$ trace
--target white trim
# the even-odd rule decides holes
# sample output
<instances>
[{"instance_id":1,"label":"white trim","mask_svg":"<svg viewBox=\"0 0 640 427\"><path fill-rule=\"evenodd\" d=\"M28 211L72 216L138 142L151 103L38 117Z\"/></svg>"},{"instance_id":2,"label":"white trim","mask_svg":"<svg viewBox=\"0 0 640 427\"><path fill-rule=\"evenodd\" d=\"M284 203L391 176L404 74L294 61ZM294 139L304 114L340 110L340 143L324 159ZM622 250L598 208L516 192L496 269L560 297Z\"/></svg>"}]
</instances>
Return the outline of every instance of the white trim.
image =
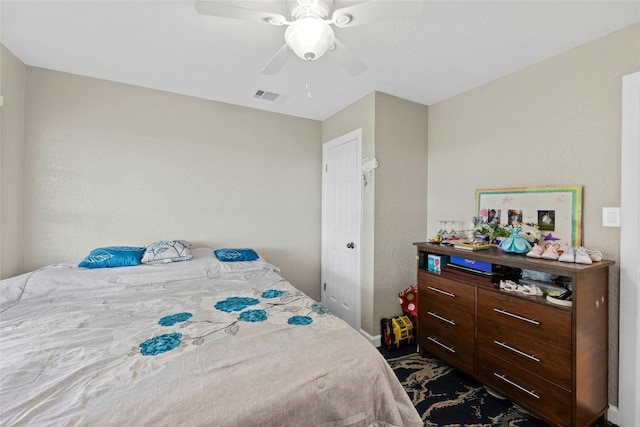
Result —
<instances>
[{"instance_id":1,"label":"white trim","mask_svg":"<svg viewBox=\"0 0 640 427\"><path fill-rule=\"evenodd\" d=\"M610 423L614 424L619 425L619 412L618 407L610 405L608 409L607 418Z\"/></svg>"},{"instance_id":2,"label":"white trim","mask_svg":"<svg viewBox=\"0 0 640 427\"><path fill-rule=\"evenodd\" d=\"M372 336L364 330L363 329L359 329L360 334L372 344L376 348L381 346L381 335Z\"/></svg>"},{"instance_id":3,"label":"white trim","mask_svg":"<svg viewBox=\"0 0 640 427\"><path fill-rule=\"evenodd\" d=\"M623 77L622 110L621 177L620 286L619 333L619 379L617 424L622 427L640 426L640 269L637 262L640 257L640 216L638 212L640 207L640 175L638 169L640 161L640 71Z\"/></svg>"}]
</instances>

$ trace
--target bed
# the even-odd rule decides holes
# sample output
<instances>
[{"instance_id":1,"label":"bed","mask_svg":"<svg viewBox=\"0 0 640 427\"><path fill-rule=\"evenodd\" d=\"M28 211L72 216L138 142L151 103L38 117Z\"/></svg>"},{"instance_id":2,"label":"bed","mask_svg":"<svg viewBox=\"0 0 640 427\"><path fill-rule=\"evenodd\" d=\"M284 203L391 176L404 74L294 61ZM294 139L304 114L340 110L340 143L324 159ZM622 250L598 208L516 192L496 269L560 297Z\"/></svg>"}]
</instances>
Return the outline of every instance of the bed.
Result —
<instances>
[{"instance_id":1,"label":"bed","mask_svg":"<svg viewBox=\"0 0 640 427\"><path fill-rule=\"evenodd\" d=\"M0 282L0 426L136 426L140 425L275 426L420 426L424 425L404 390L379 351L352 328L286 281L277 268L260 257L251 261L221 262L211 248L194 248L185 261L110 268L80 268L77 262L56 264Z\"/></svg>"}]
</instances>

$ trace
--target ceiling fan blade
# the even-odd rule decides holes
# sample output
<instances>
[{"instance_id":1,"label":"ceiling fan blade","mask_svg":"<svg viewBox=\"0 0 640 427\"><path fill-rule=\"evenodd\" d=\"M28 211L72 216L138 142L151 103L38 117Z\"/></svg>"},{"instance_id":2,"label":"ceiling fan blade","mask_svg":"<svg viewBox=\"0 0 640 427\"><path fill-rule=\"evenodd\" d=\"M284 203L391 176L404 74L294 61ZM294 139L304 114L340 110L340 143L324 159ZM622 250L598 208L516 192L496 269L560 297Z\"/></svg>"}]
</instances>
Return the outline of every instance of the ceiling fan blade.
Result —
<instances>
[{"instance_id":1,"label":"ceiling fan blade","mask_svg":"<svg viewBox=\"0 0 640 427\"><path fill-rule=\"evenodd\" d=\"M367 24L377 21L389 19L406 18L420 14L423 7L423 0L381 1L383 0L370 0L365 2L337 9L333 12L332 19L337 27L344 28Z\"/></svg>"},{"instance_id":2,"label":"ceiling fan blade","mask_svg":"<svg viewBox=\"0 0 640 427\"><path fill-rule=\"evenodd\" d=\"M352 75L356 76L366 71L368 67L361 61L342 43L337 39L334 40L335 47L327 51L327 53L348 71Z\"/></svg>"},{"instance_id":3,"label":"ceiling fan blade","mask_svg":"<svg viewBox=\"0 0 640 427\"><path fill-rule=\"evenodd\" d=\"M234 19L243 20L274 25L283 25L287 22L285 17L279 14L240 7L227 5L211 1L195 1L195 8L200 14Z\"/></svg>"},{"instance_id":4,"label":"ceiling fan blade","mask_svg":"<svg viewBox=\"0 0 640 427\"><path fill-rule=\"evenodd\" d=\"M265 66L261 72L264 74L272 75L277 74L293 55L286 42L276 53L269 61Z\"/></svg>"}]
</instances>

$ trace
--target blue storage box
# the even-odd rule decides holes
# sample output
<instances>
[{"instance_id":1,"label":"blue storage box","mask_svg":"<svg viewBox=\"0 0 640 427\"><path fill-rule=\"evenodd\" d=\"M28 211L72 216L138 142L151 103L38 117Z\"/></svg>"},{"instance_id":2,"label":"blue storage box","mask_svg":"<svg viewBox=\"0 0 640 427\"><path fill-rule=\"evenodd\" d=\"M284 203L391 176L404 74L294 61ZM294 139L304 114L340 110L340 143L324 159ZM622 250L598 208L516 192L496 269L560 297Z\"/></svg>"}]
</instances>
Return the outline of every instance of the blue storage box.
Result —
<instances>
[{"instance_id":1,"label":"blue storage box","mask_svg":"<svg viewBox=\"0 0 640 427\"><path fill-rule=\"evenodd\" d=\"M484 272L491 273L492 269L491 263L472 259L464 258L465 257L452 256L450 260L451 263L457 265L465 267Z\"/></svg>"},{"instance_id":2,"label":"blue storage box","mask_svg":"<svg viewBox=\"0 0 640 427\"><path fill-rule=\"evenodd\" d=\"M441 267L449 262L450 257L445 255L441 255L429 254L428 257L428 271L439 274L441 273Z\"/></svg>"}]
</instances>

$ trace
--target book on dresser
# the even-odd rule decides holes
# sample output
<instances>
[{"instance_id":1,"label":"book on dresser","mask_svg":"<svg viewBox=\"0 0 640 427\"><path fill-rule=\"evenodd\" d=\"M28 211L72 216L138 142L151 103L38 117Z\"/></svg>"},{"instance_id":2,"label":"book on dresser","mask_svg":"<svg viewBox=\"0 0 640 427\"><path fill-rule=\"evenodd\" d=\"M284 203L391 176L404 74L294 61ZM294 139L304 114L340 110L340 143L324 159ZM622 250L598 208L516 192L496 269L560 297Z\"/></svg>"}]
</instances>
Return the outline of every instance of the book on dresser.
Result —
<instances>
[{"instance_id":1,"label":"book on dresser","mask_svg":"<svg viewBox=\"0 0 640 427\"><path fill-rule=\"evenodd\" d=\"M484 242L471 241L465 241L459 240L461 241L456 241L452 244L454 248L462 250L474 251L488 249L492 246L488 243Z\"/></svg>"},{"instance_id":2,"label":"book on dresser","mask_svg":"<svg viewBox=\"0 0 640 427\"><path fill-rule=\"evenodd\" d=\"M420 353L430 353L469 375L554 426L606 426L608 403L608 288L610 260L604 260L588 265L529 258L524 255L505 253L494 246L485 250L465 252L464 258L490 266L484 274L468 273L444 266L438 273L430 271L419 261L417 266L418 304L417 338ZM497 285L507 271L513 279L513 271L530 271L555 277L572 290L572 303L568 305L553 304L543 295L534 295L502 290ZM460 254L460 249L429 243L415 243L419 260L432 255L454 257Z\"/></svg>"}]
</instances>

